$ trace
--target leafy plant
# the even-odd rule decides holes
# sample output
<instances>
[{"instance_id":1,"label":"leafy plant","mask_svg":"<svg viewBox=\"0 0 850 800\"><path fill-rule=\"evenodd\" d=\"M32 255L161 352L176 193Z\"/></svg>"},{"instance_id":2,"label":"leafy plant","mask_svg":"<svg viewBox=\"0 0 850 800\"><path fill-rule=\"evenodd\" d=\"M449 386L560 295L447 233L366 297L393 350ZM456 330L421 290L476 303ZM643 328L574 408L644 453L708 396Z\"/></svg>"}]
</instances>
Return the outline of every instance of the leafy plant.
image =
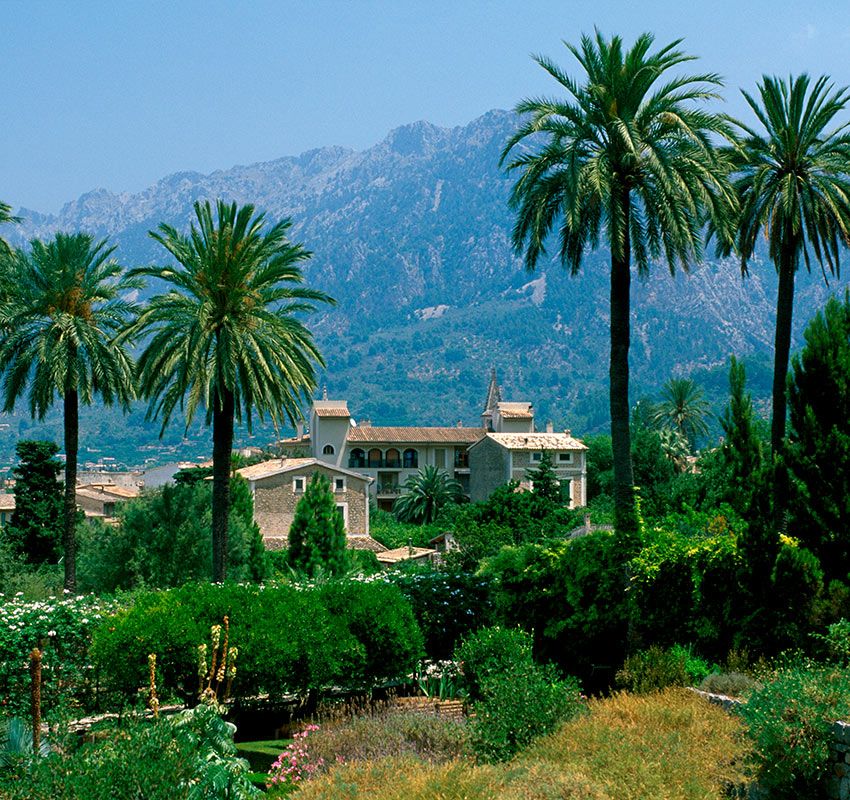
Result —
<instances>
[{"instance_id":1,"label":"leafy plant","mask_svg":"<svg viewBox=\"0 0 850 800\"><path fill-rule=\"evenodd\" d=\"M482 629L465 638L455 652L455 661L459 664L468 695L473 700L483 699L485 683L498 676L517 672L533 663L533 642L530 635L519 629L507 629L496 626Z\"/></svg>"},{"instance_id":2,"label":"leafy plant","mask_svg":"<svg viewBox=\"0 0 850 800\"><path fill-rule=\"evenodd\" d=\"M289 533L288 562L295 571L309 577L320 575L339 575L345 572L347 566L346 537L343 517L337 508L329 479L317 470L309 480L303 495L298 501Z\"/></svg>"},{"instance_id":3,"label":"leafy plant","mask_svg":"<svg viewBox=\"0 0 850 800\"><path fill-rule=\"evenodd\" d=\"M741 710L754 746L753 758L758 782L774 799L816 797L829 770L833 722L850 715L850 674L847 670L797 661L782 666L764 677L764 684L759 688L754 688Z\"/></svg>"}]
</instances>

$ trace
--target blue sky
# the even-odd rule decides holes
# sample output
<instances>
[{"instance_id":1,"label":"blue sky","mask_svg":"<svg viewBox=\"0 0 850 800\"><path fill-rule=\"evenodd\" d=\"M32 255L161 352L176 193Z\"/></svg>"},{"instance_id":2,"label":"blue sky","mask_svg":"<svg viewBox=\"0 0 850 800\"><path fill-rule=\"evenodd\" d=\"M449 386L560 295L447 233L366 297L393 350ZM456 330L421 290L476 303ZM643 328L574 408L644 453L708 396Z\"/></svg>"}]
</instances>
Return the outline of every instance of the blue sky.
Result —
<instances>
[{"instance_id":1,"label":"blue sky","mask_svg":"<svg viewBox=\"0 0 850 800\"><path fill-rule=\"evenodd\" d=\"M529 54L544 53L573 69L561 40L573 41L595 27L630 39L647 29L661 42L684 36L684 49L701 57L695 68L721 73L727 80L727 111L745 114L737 87L752 87L762 73L828 73L840 84L850 84L850 8L847 1L727 0L663 2L446 0L332 0L209 2L0 0L0 200L42 211L54 211L87 190L137 191L178 170L210 171L279 157L334 143L362 150L380 140L394 126L421 119L448 126L463 124L492 108L511 108L521 96L546 92L551 84Z\"/></svg>"}]
</instances>

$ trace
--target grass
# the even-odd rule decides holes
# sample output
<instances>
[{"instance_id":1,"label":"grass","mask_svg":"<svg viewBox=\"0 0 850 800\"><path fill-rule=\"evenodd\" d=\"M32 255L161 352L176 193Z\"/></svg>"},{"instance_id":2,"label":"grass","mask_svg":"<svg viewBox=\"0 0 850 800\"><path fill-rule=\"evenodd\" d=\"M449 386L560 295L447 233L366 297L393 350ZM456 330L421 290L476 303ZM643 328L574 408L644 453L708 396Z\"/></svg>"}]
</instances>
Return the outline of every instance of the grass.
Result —
<instances>
[{"instance_id":1,"label":"grass","mask_svg":"<svg viewBox=\"0 0 850 800\"><path fill-rule=\"evenodd\" d=\"M577 800L721 800L730 785L745 783L742 767L748 751L740 721L684 689L670 689L660 693L638 696L621 693L606 699L589 701L590 714L564 724L557 732L541 740L507 764L495 766L475 765L468 761L457 760L440 764L429 764L408 756L345 764L302 786L294 796L300 800L433 800L557 800L564 797Z\"/></svg>"},{"instance_id":2,"label":"grass","mask_svg":"<svg viewBox=\"0 0 850 800\"><path fill-rule=\"evenodd\" d=\"M279 739L277 740L266 740L237 742L236 746L239 756L246 759L254 772L266 774L271 765L293 740L289 739Z\"/></svg>"}]
</instances>

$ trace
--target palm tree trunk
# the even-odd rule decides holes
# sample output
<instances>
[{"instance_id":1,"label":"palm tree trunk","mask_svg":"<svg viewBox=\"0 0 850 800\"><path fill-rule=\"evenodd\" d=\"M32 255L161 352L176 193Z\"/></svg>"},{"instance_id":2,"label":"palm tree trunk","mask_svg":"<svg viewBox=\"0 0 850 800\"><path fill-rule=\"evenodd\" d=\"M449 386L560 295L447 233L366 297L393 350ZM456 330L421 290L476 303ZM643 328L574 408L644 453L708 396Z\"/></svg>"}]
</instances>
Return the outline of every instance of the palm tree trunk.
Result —
<instances>
[{"instance_id":1,"label":"palm tree trunk","mask_svg":"<svg viewBox=\"0 0 850 800\"><path fill-rule=\"evenodd\" d=\"M65 481L63 535L64 561L64 588L72 593L76 593L77 584L76 577L76 540L75 535L77 513L76 498L77 463L78 453L78 394L75 388L64 392L64 446L66 458L65 463Z\"/></svg>"},{"instance_id":2,"label":"palm tree trunk","mask_svg":"<svg viewBox=\"0 0 850 800\"><path fill-rule=\"evenodd\" d=\"M780 265L775 337L775 353L772 400L771 448L774 456L781 454L785 435L787 407L786 386L791 342L795 273L791 259L783 255Z\"/></svg>"},{"instance_id":3,"label":"palm tree trunk","mask_svg":"<svg viewBox=\"0 0 850 800\"><path fill-rule=\"evenodd\" d=\"M630 213L629 193L625 190L621 199L625 224L622 252L617 255L613 241L611 259L609 392L613 463L615 527L618 533L628 536L637 532L637 525L631 457L629 390L630 304L630 242L628 228Z\"/></svg>"},{"instance_id":4,"label":"palm tree trunk","mask_svg":"<svg viewBox=\"0 0 850 800\"><path fill-rule=\"evenodd\" d=\"M213 582L222 582L226 579L227 559L227 533L230 504L230 474L235 405L233 392L227 389L218 389L213 416L213 469L212 516Z\"/></svg>"}]
</instances>

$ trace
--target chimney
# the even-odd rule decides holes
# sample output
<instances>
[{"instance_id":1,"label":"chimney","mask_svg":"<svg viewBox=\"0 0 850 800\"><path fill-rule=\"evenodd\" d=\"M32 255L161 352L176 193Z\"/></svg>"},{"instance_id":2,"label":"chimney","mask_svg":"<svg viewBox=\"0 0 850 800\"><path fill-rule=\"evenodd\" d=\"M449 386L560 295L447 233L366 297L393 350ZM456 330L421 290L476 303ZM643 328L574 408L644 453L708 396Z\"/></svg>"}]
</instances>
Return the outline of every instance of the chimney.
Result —
<instances>
[{"instance_id":1,"label":"chimney","mask_svg":"<svg viewBox=\"0 0 850 800\"><path fill-rule=\"evenodd\" d=\"M359 423L358 422L358 427L363 428L371 428L372 424L370 419L361 419Z\"/></svg>"},{"instance_id":2,"label":"chimney","mask_svg":"<svg viewBox=\"0 0 850 800\"><path fill-rule=\"evenodd\" d=\"M546 422L546 433L554 433L554 428L553 423L551 420Z\"/></svg>"},{"instance_id":3,"label":"chimney","mask_svg":"<svg viewBox=\"0 0 850 800\"><path fill-rule=\"evenodd\" d=\"M564 434L567 436L571 436L571 429L564 429Z\"/></svg>"},{"instance_id":4,"label":"chimney","mask_svg":"<svg viewBox=\"0 0 850 800\"><path fill-rule=\"evenodd\" d=\"M457 422L457 428L461 428L463 427L463 423L461 419L460 421Z\"/></svg>"},{"instance_id":5,"label":"chimney","mask_svg":"<svg viewBox=\"0 0 850 800\"><path fill-rule=\"evenodd\" d=\"M304 424L302 420L298 420L296 423L296 438L301 439L304 433Z\"/></svg>"}]
</instances>

